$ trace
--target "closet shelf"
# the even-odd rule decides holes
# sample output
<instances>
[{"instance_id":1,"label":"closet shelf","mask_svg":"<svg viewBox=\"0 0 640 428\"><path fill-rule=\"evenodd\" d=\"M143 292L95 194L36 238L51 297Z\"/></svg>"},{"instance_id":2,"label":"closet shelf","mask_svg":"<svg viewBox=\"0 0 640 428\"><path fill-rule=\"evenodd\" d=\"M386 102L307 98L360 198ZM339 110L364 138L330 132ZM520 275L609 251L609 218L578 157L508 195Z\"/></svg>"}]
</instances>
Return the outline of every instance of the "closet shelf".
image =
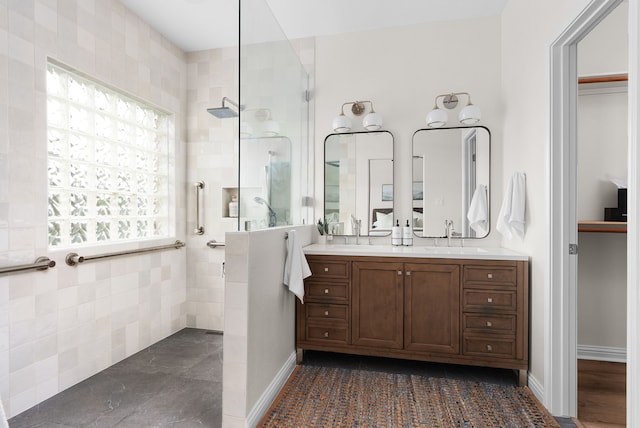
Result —
<instances>
[{"instance_id":1,"label":"closet shelf","mask_svg":"<svg viewBox=\"0 0 640 428\"><path fill-rule=\"evenodd\" d=\"M598 221L590 221L582 220L578 222L578 232L605 233L627 233L627 222Z\"/></svg>"}]
</instances>

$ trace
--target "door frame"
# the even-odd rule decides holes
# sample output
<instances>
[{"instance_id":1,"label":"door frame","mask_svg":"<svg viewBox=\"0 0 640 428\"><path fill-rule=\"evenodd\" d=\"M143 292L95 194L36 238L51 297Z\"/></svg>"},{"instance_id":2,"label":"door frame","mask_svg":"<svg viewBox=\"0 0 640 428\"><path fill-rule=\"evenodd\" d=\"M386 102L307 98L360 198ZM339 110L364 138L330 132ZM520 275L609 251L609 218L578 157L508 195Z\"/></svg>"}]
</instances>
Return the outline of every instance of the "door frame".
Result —
<instances>
[{"instance_id":1,"label":"door frame","mask_svg":"<svg viewBox=\"0 0 640 428\"><path fill-rule=\"evenodd\" d=\"M565 30L551 46L550 58L551 72L551 112L549 152L549 248L545 316L545 404L552 414L560 416L577 416L577 258L569 254L569 245L577 243L577 215L576 211L577 163L577 43L609 14L623 0L593 0ZM640 45L637 27L639 13L637 0L629 0L629 178L628 209L630 213L627 239L628 253L627 291L628 295L627 322L627 425L634 426L640 423L640 411L630 404L637 402L639 393L638 350L639 340L629 333L637 330L640 319L636 313L640 306L638 290L638 272L635 261L640 253L636 216L640 208L636 193L640 180L637 174L640 156L636 149L638 138L638 93L637 74L639 67L637 50Z\"/></svg>"}]
</instances>

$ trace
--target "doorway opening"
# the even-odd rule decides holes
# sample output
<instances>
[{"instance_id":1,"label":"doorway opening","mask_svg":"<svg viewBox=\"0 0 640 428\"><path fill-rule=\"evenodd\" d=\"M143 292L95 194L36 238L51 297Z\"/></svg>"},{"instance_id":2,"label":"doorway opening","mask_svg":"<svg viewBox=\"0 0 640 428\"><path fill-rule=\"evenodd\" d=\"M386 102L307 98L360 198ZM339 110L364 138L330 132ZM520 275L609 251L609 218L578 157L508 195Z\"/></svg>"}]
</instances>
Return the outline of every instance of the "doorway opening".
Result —
<instances>
[{"instance_id":1,"label":"doorway opening","mask_svg":"<svg viewBox=\"0 0 640 428\"><path fill-rule=\"evenodd\" d=\"M551 47L551 129L549 190L550 194L550 205L549 300L549 316L547 317L545 391L547 407L555 415L576 417L577 413L577 267L578 217L577 206L577 129L578 87L577 44L620 4L623 0L594 0L562 34Z\"/></svg>"}]
</instances>

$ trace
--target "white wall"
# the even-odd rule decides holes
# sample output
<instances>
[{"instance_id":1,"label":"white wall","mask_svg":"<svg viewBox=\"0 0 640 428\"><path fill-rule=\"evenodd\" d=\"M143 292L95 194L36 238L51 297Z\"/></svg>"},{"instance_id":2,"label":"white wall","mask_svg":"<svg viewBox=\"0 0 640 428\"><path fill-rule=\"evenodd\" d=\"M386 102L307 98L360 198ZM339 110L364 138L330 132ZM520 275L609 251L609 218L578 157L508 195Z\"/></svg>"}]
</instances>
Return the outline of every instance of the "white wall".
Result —
<instances>
[{"instance_id":1,"label":"white wall","mask_svg":"<svg viewBox=\"0 0 640 428\"><path fill-rule=\"evenodd\" d=\"M443 93L463 91L471 93L473 102L481 107L483 116L482 122L492 133L492 189L500 189L502 181L502 136L503 110L500 95L501 70L500 45L500 17L491 17L470 20L420 25L318 37L316 41L315 153L316 159L315 186L315 218L323 217L323 143L326 136L332 132L331 121L340 111L341 103L358 100L371 100L384 120L384 128L394 134L394 202L397 219L410 219L412 214L412 135L417 130L426 127L425 117L432 108L435 96ZM477 242L478 245L498 245L499 237L493 232L488 238ZM354 131L363 131L360 118L352 118ZM414 245L433 245L433 240L414 239ZM492 191L492 206L499 204L501 193ZM379 242L390 242L390 237L372 239ZM450 113L450 118L457 115L458 109ZM492 210L494 224L497 210ZM472 245L468 239L465 244Z\"/></svg>"},{"instance_id":2,"label":"white wall","mask_svg":"<svg viewBox=\"0 0 640 428\"><path fill-rule=\"evenodd\" d=\"M543 392L545 369L545 320L549 315L546 311L550 289L561 285L548 283L549 229L549 186L550 94L550 47L554 41L588 3L588 0L575 0L559 2L552 0L544 0L536 2L508 1L502 15L502 86L501 90L504 112L503 131L504 143L503 161L504 165L503 182L516 170L526 173L527 189L526 235L523 240L503 240L503 246L531 255L531 311L530 374L537 393ZM541 396L544 405L550 406Z\"/></svg>"},{"instance_id":3,"label":"white wall","mask_svg":"<svg viewBox=\"0 0 640 428\"><path fill-rule=\"evenodd\" d=\"M37 256L48 256L58 263L51 271L0 276L0 394L9 416L13 416L178 330L185 326L185 249L92 262L76 267L68 267L64 261L66 251L49 252L47 234L47 152L45 71L47 55L100 80L175 113L176 130L171 168L171 188L176 191L174 212L176 236L164 241L184 240L185 220L184 168L185 162L184 146L186 91L186 70L184 54L115 0L65 2L35 1L2 2L0 12L0 131L0 265L32 263ZM84 249L83 256L122 249L121 245Z\"/></svg>"},{"instance_id":4,"label":"white wall","mask_svg":"<svg viewBox=\"0 0 640 428\"><path fill-rule=\"evenodd\" d=\"M267 409L295 364L295 297L283 284L283 276L287 242L284 238L287 231L295 230L301 246L311 244L313 225L272 228L250 232L235 232L226 234L227 250L227 273L225 291L225 322L223 376L223 426L228 427L253 426Z\"/></svg>"}]
</instances>

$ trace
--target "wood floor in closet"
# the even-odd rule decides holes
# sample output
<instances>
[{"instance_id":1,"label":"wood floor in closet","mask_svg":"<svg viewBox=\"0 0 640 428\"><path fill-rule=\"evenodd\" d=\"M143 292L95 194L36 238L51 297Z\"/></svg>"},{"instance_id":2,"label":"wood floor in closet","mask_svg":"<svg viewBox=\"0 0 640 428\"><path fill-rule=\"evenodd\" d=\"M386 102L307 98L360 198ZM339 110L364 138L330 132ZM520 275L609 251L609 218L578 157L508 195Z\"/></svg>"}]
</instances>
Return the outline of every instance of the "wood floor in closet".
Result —
<instances>
[{"instance_id":1,"label":"wood floor in closet","mask_svg":"<svg viewBox=\"0 0 640 428\"><path fill-rule=\"evenodd\" d=\"M626 363L620 363L585 360L578 360L578 418L577 425L584 428L617 428L626 426Z\"/></svg>"}]
</instances>

